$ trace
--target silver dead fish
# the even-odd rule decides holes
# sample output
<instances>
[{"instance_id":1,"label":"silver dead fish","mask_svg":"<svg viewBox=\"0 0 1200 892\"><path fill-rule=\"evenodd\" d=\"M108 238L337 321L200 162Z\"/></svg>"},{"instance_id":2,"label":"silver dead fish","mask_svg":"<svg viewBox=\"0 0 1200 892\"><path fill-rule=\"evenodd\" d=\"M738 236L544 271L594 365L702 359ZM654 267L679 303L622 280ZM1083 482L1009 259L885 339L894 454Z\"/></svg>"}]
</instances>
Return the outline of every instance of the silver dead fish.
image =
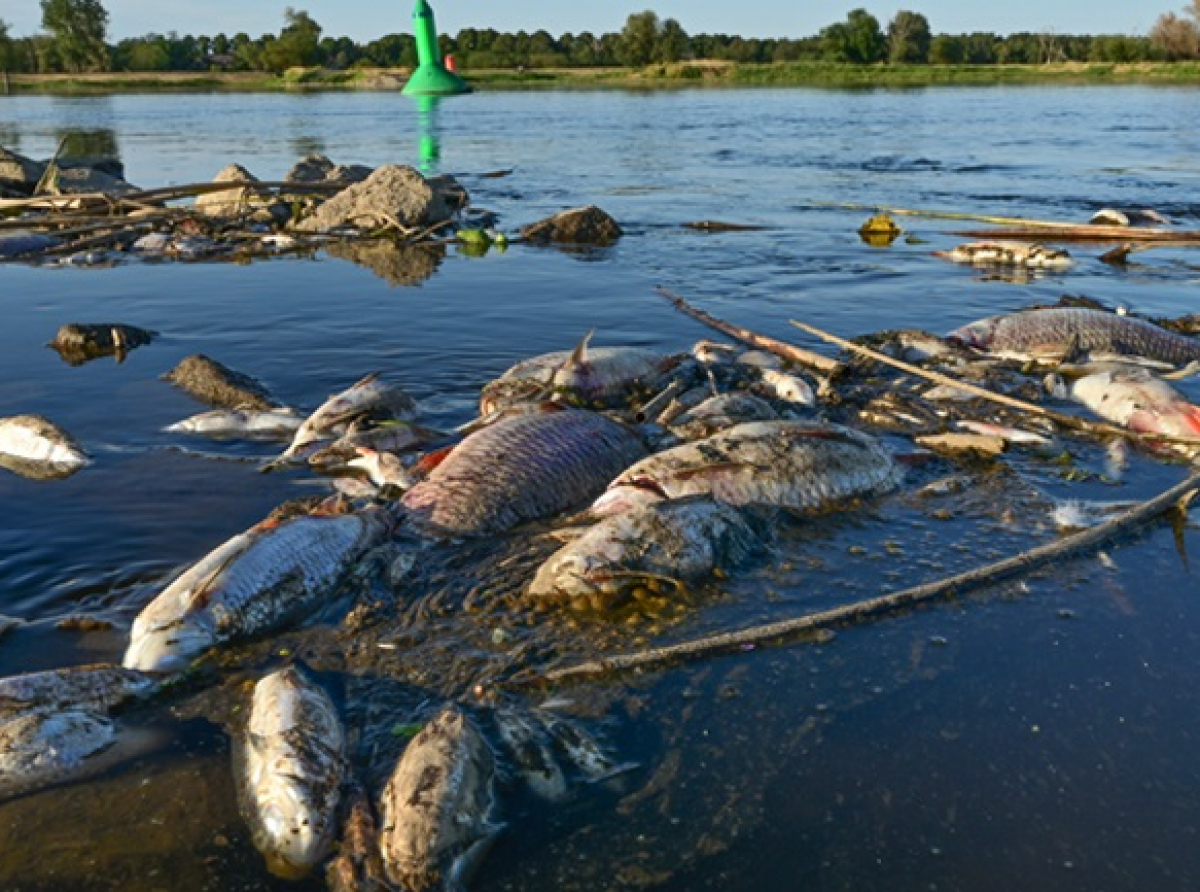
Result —
<instances>
[{"instance_id":1,"label":"silver dead fish","mask_svg":"<svg viewBox=\"0 0 1200 892\"><path fill-rule=\"evenodd\" d=\"M779 419L779 413L770 403L745 391L732 392L709 397L691 408L680 411L669 419L669 427L673 433L685 439L697 439L707 437L740 423Z\"/></svg>"},{"instance_id":2,"label":"silver dead fish","mask_svg":"<svg viewBox=\"0 0 1200 892\"><path fill-rule=\"evenodd\" d=\"M495 760L484 738L460 708L450 704L435 716L408 745L386 785L381 798L380 846L388 878L407 892L462 889L501 827L493 823Z\"/></svg>"},{"instance_id":3,"label":"silver dead fish","mask_svg":"<svg viewBox=\"0 0 1200 892\"><path fill-rule=\"evenodd\" d=\"M703 496L637 505L618 515L607 517L547 559L536 573L527 591L532 597L565 601L578 609L603 610L619 607L642 590L657 592L683 586L709 576L717 569L737 566L762 547L762 541L748 520L736 508Z\"/></svg>"},{"instance_id":4,"label":"silver dead fish","mask_svg":"<svg viewBox=\"0 0 1200 892\"><path fill-rule=\"evenodd\" d=\"M1030 310L986 318L958 328L947 336L951 340L1001 358L1059 360L1078 352L1090 353L1095 358L1104 355L1143 359L1179 366L1200 358L1200 341L1168 330L1141 319L1088 308L1069 307Z\"/></svg>"},{"instance_id":5,"label":"silver dead fish","mask_svg":"<svg viewBox=\"0 0 1200 892\"><path fill-rule=\"evenodd\" d=\"M300 425L291 443L283 454L282 459L292 459L300 456L305 448L333 437L338 428L356 420L368 417L374 420L411 420L415 417L416 405L412 398L399 386L382 380L377 372L366 376L346 390L330 397Z\"/></svg>"},{"instance_id":6,"label":"silver dead fish","mask_svg":"<svg viewBox=\"0 0 1200 892\"><path fill-rule=\"evenodd\" d=\"M300 516L280 521L268 520L226 541L192 566L158 594L136 617L122 665L145 671L174 671L186 668L195 657L217 644L252 637L303 617L325 602L345 571L370 547L380 542L392 528L392 517L381 508L373 507L353 514Z\"/></svg>"},{"instance_id":7,"label":"silver dead fish","mask_svg":"<svg viewBox=\"0 0 1200 892\"><path fill-rule=\"evenodd\" d=\"M527 415L504 419L470 434L423 480L411 488L401 500L411 520L433 532L454 536L476 536L508 529L524 521L547 517L594 497L611 478L646 453L638 434L605 416L583 410L567 409L547 414Z\"/></svg>"},{"instance_id":8,"label":"silver dead fish","mask_svg":"<svg viewBox=\"0 0 1200 892\"><path fill-rule=\"evenodd\" d=\"M985 266L989 265L1018 266L1033 269L1044 269L1063 270L1072 266L1074 262L1067 251L1048 247L1042 244L1006 241L980 241L958 245L949 251L935 251L934 255L959 263Z\"/></svg>"},{"instance_id":9,"label":"silver dead fish","mask_svg":"<svg viewBox=\"0 0 1200 892\"><path fill-rule=\"evenodd\" d=\"M0 717L34 709L52 710L77 709L105 712L132 699L149 696L157 690L161 683L161 679L143 672L110 664L93 664L27 673L0 679Z\"/></svg>"},{"instance_id":10,"label":"silver dead fish","mask_svg":"<svg viewBox=\"0 0 1200 892\"><path fill-rule=\"evenodd\" d=\"M272 872L292 879L306 874L330 853L336 832L340 790L345 777L344 733L334 705L326 692L297 667L288 667L263 677L255 686L245 733L240 742L238 779L242 805L255 847L264 855Z\"/></svg>"},{"instance_id":11,"label":"silver dead fish","mask_svg":"<svg viewBox=\"0 0 1200 892\"><path fill-rule=\"evenodd\" d=\"M566 777L551 750L550 739L544 724L526 711L510 707L501 707L494 712L493 716L497 730L513 765L531 790L542 799L553 802L562 801L568 793Z\"/></svg>"},{"instance_id":12,"label":"silver dead fish","mask_svg":"<svg viewBox=\"0 0 1200 892\"><path fill-rule=\"evenodd\" d=\"M631 346L589 347L591 331L574 350L551 352L519 362L481 390L480 415L487 416L517 403L543 400L558 396L578 403L607 405L628 395L633 387L644 382L650 384L675 364L674 360L658 351Z\"/></svg>"},{"instance_id":13,"label":"silver dead fish","mask_svg":"<svg viewBox=\"0 0 1200 892\"><path fill-rule=\"evenodd\" d=\"M60 710L29 710L0 721L0 798L15 795L72 777L84 769L88 761L110 747L117 737L114 723L101 713L76 708Z\"/></svg>"},{"instance_id":14,"label":"silver dead fish","mask_svg":"<svg viewBox=\"0 0 1200 892\"><path fill-rule=\"evenodd\" d=\"M621 473L591 508L598 515L617 513L636 505L700 494L710 494L714 499L734 505L761 504L801 510L826 507L854 497L885 492L899 485L902 474L893 457L873 437L839 425L801 421L766 421L741 424L706 439L683 444L649 456Z\"/></svg>"},{"instance_id":15,"label":"silver dead fish","mask_svg":"<svg viewBox=\"0 0 1200 892\"><path fill-rule=\"evenodd\" d=\"M303 419L291 409L281 408L263 410L219 409L197 414L164 427L163 431L169 433L184 433L219 438L246 437L260 439L290 439L301 426Z\"/></svg>"},{"instance_id":16,"label":"silver dead fish","mask_svg":"<svg viewBox=\"0 0 1200 892\"><path fill-rule=\"evenodd\" d=\"M89 463L89 457L81 445L63 429L42 416L29 414L0 418L0 454L20 460L74 470Z\"/></svg>"}]
</instances>

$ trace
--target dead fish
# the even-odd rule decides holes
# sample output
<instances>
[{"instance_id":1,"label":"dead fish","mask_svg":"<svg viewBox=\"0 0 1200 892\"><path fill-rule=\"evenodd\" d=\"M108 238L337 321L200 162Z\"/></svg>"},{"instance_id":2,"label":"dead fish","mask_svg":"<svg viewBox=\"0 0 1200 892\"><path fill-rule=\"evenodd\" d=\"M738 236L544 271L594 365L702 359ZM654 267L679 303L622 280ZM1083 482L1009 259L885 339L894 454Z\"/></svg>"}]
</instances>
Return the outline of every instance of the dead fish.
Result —
<instances>
[{"instance_id":1,"label":"dead fish","mask_svg":"<svg viewBox=\"0 0 1200 892\"><path fill-rule=\"evenodd\" d=\"M314 443L332 439L335 431L351 422L367 418L376 421L404 421L414 419L416 410L415 402L400 386L381 379L378 373L370 373L347 389L331 396L303 422L282 457L287 460L298 457L304 449Z\"/></svg>"},{"instance_id":2,"label":"dead fish","mask_svg":"<svg viewBox=\"0 0 1200 892\"><path fill-rule=\"evenodd\" d=\"M344 797L347 806L336 854L326 868L326 884L330 892L390 892L391 887L386 878L379 848L377 823L370 802L361 784L355 782Z\"/></svg>"},{"instance_id":3,"label":"dead fish","mask_svg":"<svg viewBox=\"0 0 1200 892\"><path fill-rule=\"evenodd\" d=\"M263 384L250 376L237 372L202 354L197 354L185 358L162 377L201 402L215 408L266 410L276 408L278 404Z\"/></svg>"},{"instance_id":4,"label":"dead fish","mask_svg":"<svg viewBox=\"0 0 1200 892\"><path fill-rule=\"evenodd\" d=\"M264 410L218 409L194 415L163 428L164 432L194 434L217 438L247 437L257 439L270 439L291 438L303 421L293 409L285 408Z\"/></svg>"},{"instance_id":5,"label":"dead fish","mask_svg":"<svg viewBox=\"0 0 1200 892\"><path fill-rule=\"evenodd\" d=\"M217 644L249 638L283 626L306 615L327 603L347 568L392 530L392 517L382 508L372 507L353 514L297 516L281 521L267 520L221 544L162 590L135 618L123 663L126 668L163 672L183 670L196 657Z\"/></svg>"},{"instance_id":6,"label":"dead fish","mask_svg":"<svg viewBox=\"0 0 1200 892\"><path fill-rule=\"evenodd\" d=\"M1049 269L1062 270L1074 265L1068 251L1048 247L1038 243L981 241L959 245L949 251L935 251L934 255L959 263L978 265L993 265L1016 266L1034 269Z\"/></svg>"},{"instance_id":7,"label":"dead fish","mask_svg":"<svg viewBox=\"0 0 1200 892\"><path fill-rule=\"evenodd\" d=\"M1109 520L1115 516L1136 506L1137 502L1106 502L1075 500L1069 500L1057 503L1051 512L1051 520L1060 531L1066 532L1086 529Z\"/></svg>"},{"instance_id":8,"label":"dead fish","mask_svg":"<svg viewBox=\"0 0 1200 892\"><path fill-rule=\"evenodd\" d=\"M545 710L538 710L535 714L543 721L555 745L578 770L588 782L599 783L639 767L637 762L618 762L610 755L595 737L576 721Z\"/></svg>"},{"instance_id":9,"label":"dead fish","mask_svg":"<svg viewBox=\"0 0 1200 892\"><path fill-rule=\"evenodd\" d=\"M504 419L470 434L400 500L414 524L438 535L475 536L501 531L526 521L547 517L594 497L608 480L647 452L636 432L602 415L574 408L557 412Z\"/></svg>"},{"instance_id":10,"label":"dead fish","mask_svg":"<svg viewBox=\"0 0 1200 892\"><path fill-rule=\"evenodd\" d=\"M332 467L349 462L359 456L362 449L375 452L394 453L410 452L428 447L433 444L453 441L453 436L446 433L405 421L386 421L377 425L349 430L334 441L312 453L307 460L310 465L318 468Z\"/></svg>"},{"instance_id":11,"label":"dead fish","mask_svg":"<svg viewBox=\"0 0 1200 892\"><path fill-rule=\"evenodd\" d=\"M565 799L568 791L566 778L561 767L551 751L550 740L543 724L525 710L508 707L500 707L493 714L495 725L512 763L532 792L539 797L551 802L557 802Z\"/></svg>"},{"instance_id":12,"label":"dead fish","mask_svg":"<svg viewBox=\"0 0 1200 892\"><path fill-rule=\"evenodd\" d=\"M894 459L873 437L840 425L801 421L766 421L741 424L706 439L683 444L649 456L621 473L591 508L599 515L616 513L637 505L690 495L710 494L714 499L734 505L761 504L802 510L826 507L853 497L886 492L899 484L902 474Z\"/></svg>"},{"instance_id":13,"label":"dead fish","mask_svg":"<svg viewBox=\"0 0 1200 892\"><path fill-rule=\"evenodd\" d=\"M1035 309L986 318L958 328L946 336L952 340L990 355L1021 360L1060 360L1079 352L1086 352L1097 358L1103 355L1145 359L1178 367L1200 358L1200 341L1167 330L1142 319L1094 309L1070 307Z\"/></svg>"},{"instance_id":14,"label":"dead fish","mask_svg":"<svg viewBox=\"0 0 1200 892\"><path fill-rule=\"evenodd\" d=\"M0 716L33 709L54 710L71 708L97 712L107 712L130 699L146 697L156 691L161 683L161 679L143 672L110 664L94 664L27 673L0 679Z\"/></svg>"},{"instance_id":15,"label":"dead fish","mask_svg":"<svg viewBox=\"0 0 1200 892\"><path fill-rule=\"evenodd\" d=\"M770 396L796 406L811 407L816 406L816 396L811 386L801 376L770 368L763 368L760 380L762 387Z\"/></svg>"},{"instance_id":16,"label":"dead fish","mask_svg":"<svg viewBox=\"0 0 1200 892\"><path fill-rule=\"evenodd\" d=\"M652 388L675 364L675 360L655 350L629 346L589 347L591 331L573 351L558 351L523 360L481 390L480 415L487 416L517 403L559 398L578 404L609 406L628 397L639 384Z\"/></svg>"},{"instance_id":17,"label":"dead fish","mask_svg":"<svg viewBox=\"0 0 1200 892\"><path fill-rule=\"evenodd\" d=\"M385 787L381 799L380 846L388 878L407 892L462 889L501 827L493 823L495 761L489 746L463 711L451 703L439 712L409 743Z\"/></svg>"},{"instance_id":18,"label":"dead fish","mask_svg":"<svg viewBox=\"0 0 1200 892\"><path fill-rule=\"evenodd\" d=\"M302 670L292 665L265 676L255 685L246 730L240 741L237 775L242 806L254 844L265 857L272 873L289 878L300 878L326 857L332 847L336 831L340 789L346 774L344 731L331 697Z\"/></svg>"},{"instance_id":19,"label":"dead fish","mask_svg":"<svg viewBox=\"0 0 1200 892\"><path fill-rule=\"evenodd\" d=\"M0 721L0 799L16 795L72 777L83 770L86 762L111 747L117 737L114 723L104 715L84 709L54 710L29 710Z\"/></svg>"},{"instance_id":20,"label":"dead fish","mask_svg":"<svg viewBox=\"0 0 1200 892\"><path fill-rule=\"evenodd\" d=\"M90 459L81 445L63 429L42 416L29 414L0 418L0 454L37 465L46 465L71 471L77 470L87 464Z\"/></svg>"},{"instance_id":21,"label":"dead fish","mask_svg":"<svg viewBox=\"0 0 1200 892\"><path fill-rule=\"evenodd\" d=\"M413 472L403 464L400 458L394 454L364 447L356 447L357 456L347 462L346 467L362 470L366 473L369 481L379 487L392 486L402 490L408 490L415 484L416 478Z\"/></svg>"},{"instance_id":22,"label":"dead fish","mask_svg":"<svg viewBox=\"0 0 1200 892\"><path fill-rule=\"evenodd\" d=\"M998 437L1009 443L1043 447L1049 447L1054 445L1054 441L1047 436L1005 425L969 420L960 420L955 422L955 427L977 434Z\"/></svg>"},{"instance_id":23,"label":"dead fish","mask_svg":"<svg viewBox=\"0 0 1200 892\"><path fill-rule=\"evenodd\" d=\"M1112 208L1102 208L1094 213L1088 222L1094 225L1123 226L1146 225L1169 225L1170 221L1161 214L1150 209L1135 210L1129 209L1124 211Z\"/></svg>"},{"instance_id":24,"label":"dead fish","mask_svg":"<svg viewBox=\"0 0 1200 892\"><path fill-rule=\"evenodd\" d=\"M707 437L740 423L779 419L779 413L770 403L745 391L738 391L733 393L717 394L690 408L675 414L668 424L672 432L685 439L695 439Z\"/></svg>"},{"instance_id":25,"label":"dead fish","mask_svg":"<svg viewBox=\"0 0 1200 892\"><path fill-rule=\"evenodd\" d=\"M715 570L737 566L764 545L750 521L736 508L706 497L690 497L639 505L600 521L547 559L537 571L527 590L532 597L568 603L578 609L601 611L622 607L631 597L637 599L643 590L661 596L673 595L686 585L711 576Z\"/></svg>"},{"instance_id":26,"label":"dead fish","mask_svg":"<svg viewBox=\"0 0 1200 892\"><path fill-rule=\"evenodd\" d=\"M1135 431L1196 438L1200 437L1200 408L1190 403L1182 393L1147 369L1133 366L1120 366L1101 370L1076 379L1069 387L1070 396L1101 417Z\"/></svg>"}]
</instances>

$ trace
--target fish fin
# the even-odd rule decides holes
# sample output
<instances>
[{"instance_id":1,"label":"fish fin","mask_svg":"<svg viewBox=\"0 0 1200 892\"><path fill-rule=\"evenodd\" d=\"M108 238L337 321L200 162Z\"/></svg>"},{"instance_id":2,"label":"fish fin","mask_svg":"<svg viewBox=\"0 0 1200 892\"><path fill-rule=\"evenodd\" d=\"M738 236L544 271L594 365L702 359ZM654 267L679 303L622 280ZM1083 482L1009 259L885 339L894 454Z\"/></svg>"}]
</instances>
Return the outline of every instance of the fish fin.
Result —
<instances>
[{"instance_id":1,"label":"fish fin","mask_svg":"<svg viewBox=\"0 0 1200 892\"><path fill-rule=\"evenodd\" d=\"M588 361L587 354L587 349L590 341L595 332L594 328L587 332L560 368L562 369L573 368L586 365Z\"/></svg>"},{"instance_id":2,"label":"fish fin","mask_svg":"<svg viewBox=\"0 0 1200 892\"><path fill-rule=\"evenodd\" d=\"M381 373L378 371L374 371L369 373L353 385L353 387L357 387L364 386L378 379Z\"/></svg>"},{"instance_id":3,"label":"fish fin","mask_svg":"<svg viewBox=\"0 0 1200 892\"><path fill-rule=\"evenodd\" d=\"M484 835L469 846L455 859L445 878L445 892L465 892L467 884L482 862L499 834L505 829L506 825L488 823L483 827Z\"/></svg>"},{"instance_id":4,"label":"fish fin","mask_svg":"<svg viewBox=\"0 0 1200 892\"><path fill-rule=\"evenodd\" d=\"M428 474L442 463L451 453L454 449L456 444L451 444L431 451L422 456L413 466L412 471L417 474Z\"/></svg>"}]
</instances>

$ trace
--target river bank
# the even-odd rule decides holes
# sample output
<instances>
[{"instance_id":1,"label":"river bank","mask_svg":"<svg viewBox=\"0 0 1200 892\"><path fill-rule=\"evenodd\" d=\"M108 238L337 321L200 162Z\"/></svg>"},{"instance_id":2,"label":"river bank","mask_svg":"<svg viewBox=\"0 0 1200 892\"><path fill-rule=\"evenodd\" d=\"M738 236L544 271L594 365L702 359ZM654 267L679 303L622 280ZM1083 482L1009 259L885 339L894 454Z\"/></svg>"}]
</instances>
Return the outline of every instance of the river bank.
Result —
<instances>
[{"instance_id":1,"label":"river bank","mask_svg":"<svg viewBox=\"0 0 1200 892\"><path fill-rule=\"evenodd\" d=\"M479 69L461 72L476 89L656 89L689 86L754 87L886 87L1020 85L1140 84L1179 85L1200 84L1200 65L1193 62L1117 64L1003 65L912 65L862 66L813 62L744 64L715 60L699 60L640 68ZM334 70L315 68L292 68L278 75L266 72L118 72L59 74L8 74L2 84L5 94L97 94L154 92L265 92L299 90L366 90L387 91L401 88L411 72L407 68Z\"/></svg>"}]
</instances>

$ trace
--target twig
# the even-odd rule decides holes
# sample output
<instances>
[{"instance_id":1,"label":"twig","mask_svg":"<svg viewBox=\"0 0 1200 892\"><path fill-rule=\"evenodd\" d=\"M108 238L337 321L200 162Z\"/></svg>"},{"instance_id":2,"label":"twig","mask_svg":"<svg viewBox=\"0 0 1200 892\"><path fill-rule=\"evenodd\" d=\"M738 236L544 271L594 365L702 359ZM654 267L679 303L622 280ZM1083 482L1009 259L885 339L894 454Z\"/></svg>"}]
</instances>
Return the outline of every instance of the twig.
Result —
<instances>
[{"instance_id":1,"label":"twig","mask_svg":"<svg viewBox=\"0 0 1200 892\"><path fill-rule=\"evenodd\" d=\"M1156 433L1145 434L1103 422L1094 422L989 390L979 386L936 371L925 369L891 357L865 346L849 341L796 320L789 320L790 324L818 338L904 371L932 381L954 387L993 402L1049 419L1063 427L1096 435L1113 435L1134 441L1183 444L1195 447L1200 444L1200 439Z\"/></svg>"},{"instance_id":2,"label":"twig","mask_svg":"<svg viewBox=\"0 0 1200 892\"><path fill-rule=\"evenodd\" d=\"M695 658L733 649L759 645L813 631L884 616L922 603L984 587L1013 576L1026 574L1050 562L1075 557L1143 524L1177 505L1184 511L1188 499L1200 489L1200 474L1194 474L1158 496L1140 504L1098 525L1008 558L939 580L890 594L803 616L635 652L590 661L523 678L518 676L509 683L526 684L557 682L656 666L672 661Z\"/></svg>"},{"instance_id":3,"label":"twig","mask_svg":"<svg viewBox=\"0 0 1200 892\"><path fill-rule=\"evenodd\" d=\"M725 321L689 304L683 298L660 286L656 289L659 294L671 301L676 308L709 326L737 340L801 365L828 374L838 371L841 367L838 362L821 355L754 332Z\"/></svg>"}]
</instances>

